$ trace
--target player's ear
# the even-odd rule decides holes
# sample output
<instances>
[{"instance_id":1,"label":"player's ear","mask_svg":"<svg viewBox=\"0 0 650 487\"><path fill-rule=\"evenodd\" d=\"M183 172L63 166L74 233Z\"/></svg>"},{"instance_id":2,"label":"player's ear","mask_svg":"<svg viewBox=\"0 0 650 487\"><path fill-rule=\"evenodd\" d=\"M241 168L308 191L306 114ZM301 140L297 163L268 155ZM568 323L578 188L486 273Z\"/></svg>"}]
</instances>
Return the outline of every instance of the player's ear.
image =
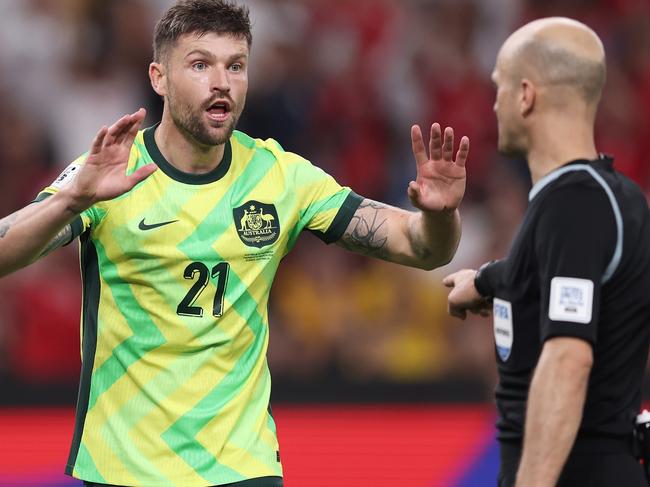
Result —
<instances>
[{"instance_id":1,"label":"player's ear","mask_svg":"<svg viewBox=\"0 0 650 487\"><path fill-rule=\"evenodd\" d=\"M525 117L529 115L533 110L535 105L536 97L536 88L534 84L528 79L524 78L521 80L520 91L519 106L520 114Z\"/></svg>"},{"instance_id":2,"label":"player's ear","mask_svg":"<svg viewBox=\"0 0 650 487\"><path fill-rule=\"evenodd\" d=\"M166 80L167 80L165 68L164 64L155 62L151 62L149 66L149 76L152 87L155 92L159 95L164 97L167 93Z\"/></svg>"}]
</instances>

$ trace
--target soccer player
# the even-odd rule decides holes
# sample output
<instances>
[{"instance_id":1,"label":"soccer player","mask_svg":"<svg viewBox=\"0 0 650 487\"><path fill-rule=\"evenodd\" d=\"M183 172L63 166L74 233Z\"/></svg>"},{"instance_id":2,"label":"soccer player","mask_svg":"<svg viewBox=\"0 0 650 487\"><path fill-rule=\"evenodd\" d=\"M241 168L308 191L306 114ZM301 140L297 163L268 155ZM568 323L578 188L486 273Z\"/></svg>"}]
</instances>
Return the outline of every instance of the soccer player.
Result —
<instances>
[{"instance_id":1,"label":"soccer player","mask_svg":"<svg viewBox=\"0 0 650 487\"><path fill-rule=\"evenodd\" d=\"M268 336L267 298L278 266L304 229L352 251L427 270L449 262L459 241L458 207L465 190L465 164L470 142L464 137L453 161L453 131L432 125L428 152L418 126L411 128L417 175L407 192L418 211L410 212L362 198L301 157L283 150L276 141L255 139L234 129L244 106L251 35L248 11L224 0L190 0L177 3L166 12L155 28L154 60L148 68L153 89L165 100L161 123L139 132L145 114L142 109L99 131L88 153L71 164L31 205L0 222L0 274L7 274L79 236L83 279L82 366L75 430L66 472L92 485L165 486L282 486L282 471L275 423L269 407L270 377L266 359Z\"/></svg>"},{"instance_id":2,"label":"soccer player","mask_svg":"<svg viewBox=\"0 0 650 487\"><path fill-rule=\"evenodd\" d=\"M641 404L641 384L650 343L650 215L645 197L639 187L614 169L612 159L598 154L594 140L594 122L606 75L604 47L595 33L584 24L565 18L547 18L527 24L510 36L500 50L492 77L497 87L495 110L498 121L500 152L527 158L533 181L528 210L507 258L482 266L480 270L462 270L445 278L444 283L452 289L448 297L450 314L464 318L467 312L486 313L492 300L499 380L496 393L501 461L499 486L555 486L632 487L648 485L633 452L634 423Z\"/></svg>"}]
</instances>

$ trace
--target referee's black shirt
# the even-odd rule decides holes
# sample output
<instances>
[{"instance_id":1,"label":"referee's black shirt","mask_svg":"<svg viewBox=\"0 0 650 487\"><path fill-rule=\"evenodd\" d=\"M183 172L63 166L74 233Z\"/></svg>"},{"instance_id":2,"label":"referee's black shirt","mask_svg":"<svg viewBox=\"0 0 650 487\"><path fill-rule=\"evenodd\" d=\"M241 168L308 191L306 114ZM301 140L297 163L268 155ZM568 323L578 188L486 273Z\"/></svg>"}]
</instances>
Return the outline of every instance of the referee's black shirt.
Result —
<instances>
[{"instance_id":1,"label":"referee's black shirt","mask_svg":"<svg viewBox=\"0 0 650 487\"><path fill-rule=\"evenodd\" d=\"M490 265L481 272L476 283L480 293L494 297L494 322L499 378L496 395L499 418L497 424L501 441L522 439L528 390L544 341L552 337L563 336L582 338L592 344L594 354L580 434L625 435L630 433L641 402L640 389L650 341L650 215L645 197L637 185L613 169L612 159L602 157L595 161L577 160L560 167L539 181L531 190L529 208L507 258Z\"/></svg>"}]
</instances>

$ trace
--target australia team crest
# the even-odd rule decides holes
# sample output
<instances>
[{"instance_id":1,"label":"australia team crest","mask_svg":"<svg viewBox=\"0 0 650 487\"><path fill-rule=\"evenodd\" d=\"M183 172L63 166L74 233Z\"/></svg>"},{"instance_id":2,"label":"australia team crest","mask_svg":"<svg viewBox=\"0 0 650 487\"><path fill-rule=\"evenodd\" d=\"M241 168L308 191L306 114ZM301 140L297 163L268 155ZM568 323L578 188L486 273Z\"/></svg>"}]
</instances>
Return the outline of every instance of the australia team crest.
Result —
<instances>
[{"instance_id":1,"label":"australia team crest","mask_svg":"<svg viewBox=\"0 0 650 487\"><path fill-rule=\"evenodd\" d=\"M234 222L239 236L243 243L248 246L260 248L273 244L278 239L280 232L280 223L277 211L274 205L259 202L254 200L250 200L239 207L233 209Z\"/></svg>"}]
</instances>

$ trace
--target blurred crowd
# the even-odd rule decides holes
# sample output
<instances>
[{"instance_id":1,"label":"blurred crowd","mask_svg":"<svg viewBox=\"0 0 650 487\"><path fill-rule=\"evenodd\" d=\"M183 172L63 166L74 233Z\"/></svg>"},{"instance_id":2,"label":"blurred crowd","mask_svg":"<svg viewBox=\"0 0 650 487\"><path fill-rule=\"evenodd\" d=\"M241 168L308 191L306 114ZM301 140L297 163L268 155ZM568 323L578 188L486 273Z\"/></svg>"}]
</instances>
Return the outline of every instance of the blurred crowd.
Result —
<instances>
[{"instance_id":1,"label":"blurred crowd","mask_svg":"<svg viewBox=\"0 0 650 487\"><path fill-rule=\"evenodd\" d=\"M616 166L650 191L650 3L646 0L247 0L255 26L247 106L239 128L255 137L276 139L287 149L301 154L362 195L407 208L406 188L415 172L409 137L413 122L428 127L434 120L454 127L457 134L471 137L467 195L462 207L463 239L456 259L444 269L427 273L358 257L306 235L281 267L272 293L270 363L274 380L313 383L333 377L345 382L428 383L480 377L487 398L495 375L491 323L483 319L454 320L446 316L446 293L440 279L447 272L504 256L526 206L529 182L525 161L506 160L496 153L496 124L492 110L494 91L489 78L499 46L513 29L538 16L565 15L584 21L602 37L608 54L608 83L597 122L598 149L616 156ZM149 86L147 74L153 25L170 0L0 0L0 215L7 215L26 204L72 160L85 151L98 128L143 105L148 109L148 125L159 120L162 105ZM79 368L79 319L81 302L76 243L0 282L0 377L31 384L75 382Z\"/></svg>"}]
</instances>

